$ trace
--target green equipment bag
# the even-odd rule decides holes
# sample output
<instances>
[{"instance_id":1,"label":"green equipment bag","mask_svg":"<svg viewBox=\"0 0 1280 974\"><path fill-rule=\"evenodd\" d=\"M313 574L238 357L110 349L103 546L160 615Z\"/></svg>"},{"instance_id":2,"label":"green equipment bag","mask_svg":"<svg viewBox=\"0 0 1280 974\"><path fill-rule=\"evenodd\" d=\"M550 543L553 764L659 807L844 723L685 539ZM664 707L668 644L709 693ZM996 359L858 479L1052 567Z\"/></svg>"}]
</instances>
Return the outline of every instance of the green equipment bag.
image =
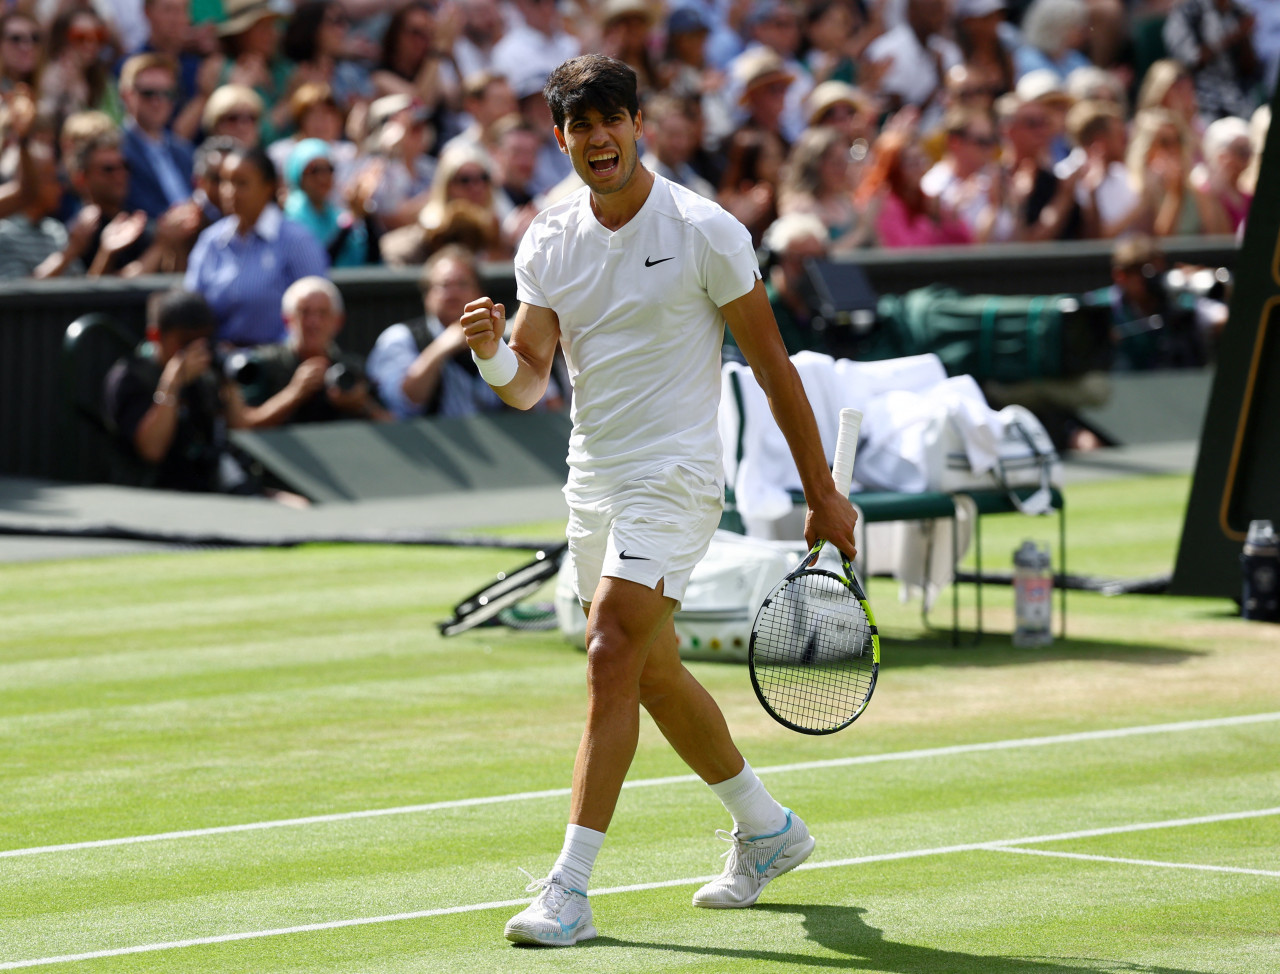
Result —
<instances>
[{"instance_id":1,"label":"green equipment bag","mask_svg":"<svg viewBox=\"0 0 1280 974\"><path fill-rule=\"evenodd\" d=\"M877 304L878 334L867 357L882 358L928 353L939 355L949 375L969 374L980 381L1016 382L1031 379L1078 375L1092 368L1106 368L1108 326L1104 316L1073 294L1037 295L968 295L950 288L933 286L912 290L901 296L882 296Z\"/></svg>"}]
</instances>

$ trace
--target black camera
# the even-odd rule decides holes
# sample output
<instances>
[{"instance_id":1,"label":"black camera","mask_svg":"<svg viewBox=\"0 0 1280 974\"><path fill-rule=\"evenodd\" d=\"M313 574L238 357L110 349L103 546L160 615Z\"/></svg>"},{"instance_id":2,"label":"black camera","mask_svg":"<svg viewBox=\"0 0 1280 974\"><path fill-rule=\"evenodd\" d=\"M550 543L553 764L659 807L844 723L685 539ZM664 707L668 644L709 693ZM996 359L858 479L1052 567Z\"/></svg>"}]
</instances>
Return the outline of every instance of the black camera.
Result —
<instances>
[{"instance_id":1,"label":"black camera","mask_svg":"<svg viewBox=\"0 0 1280 974\"><path fill-rule=\"evenodd\" d=\"M261 367L250 351L242 349L225 350L211 343L210 348L211 357L210 366L215 375L242 385L252 385L260 375Z\"/></svg>"},{"instance_id":2,"label":"black camera","mask_svg":"<svg viewBox=\"0 0 1280 974\"><path fill-rule=\"evenodd\" d=\"M358 372L344 363L339 362L333 364L326 370L324 378L326 389L333 390L343 393L351 392L362 378Z\"/></svg>"}]
</instances>

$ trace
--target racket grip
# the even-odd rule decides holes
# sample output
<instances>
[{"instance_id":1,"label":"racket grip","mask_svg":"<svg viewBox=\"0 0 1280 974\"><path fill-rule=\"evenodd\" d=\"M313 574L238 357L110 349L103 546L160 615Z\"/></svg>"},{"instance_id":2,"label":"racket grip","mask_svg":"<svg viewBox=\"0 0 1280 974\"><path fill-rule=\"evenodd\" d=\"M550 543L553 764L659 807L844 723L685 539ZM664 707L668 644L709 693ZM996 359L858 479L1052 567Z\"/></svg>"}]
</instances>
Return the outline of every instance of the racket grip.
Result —
<instances>
[{"instance_id":1,"label":"racket grip","mask_svg":"<svg viewBox=\"0 0 1280 974\"><path fill-rule=\"evenodd\" d=\"M862 419L862 412L852 408L841 409L839 427L832 472L836 488L842 495L847 496L851 486L853 469Z\"/></svg>"}]
</instances>

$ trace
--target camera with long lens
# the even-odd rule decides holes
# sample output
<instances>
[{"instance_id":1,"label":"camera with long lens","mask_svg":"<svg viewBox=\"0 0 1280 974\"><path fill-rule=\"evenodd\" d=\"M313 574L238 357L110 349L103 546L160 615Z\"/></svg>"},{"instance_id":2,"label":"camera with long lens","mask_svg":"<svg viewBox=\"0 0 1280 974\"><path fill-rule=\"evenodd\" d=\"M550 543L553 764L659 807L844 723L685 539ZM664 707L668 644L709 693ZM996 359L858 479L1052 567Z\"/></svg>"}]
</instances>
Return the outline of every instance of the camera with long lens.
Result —
<instances>
[{"instance_id":1,"label":"camera with long lens","mask_svg":"<svg viewBox=\"0 0 1280 974\"><path fill-rule=\"evenodd\" d=\"M215 375L241 385L250 385L257 381L261 372L261 367L250 351L242 349L225 350L211 343L210 348L211 355L210 366Z\"/></svg>"}]
</instances>

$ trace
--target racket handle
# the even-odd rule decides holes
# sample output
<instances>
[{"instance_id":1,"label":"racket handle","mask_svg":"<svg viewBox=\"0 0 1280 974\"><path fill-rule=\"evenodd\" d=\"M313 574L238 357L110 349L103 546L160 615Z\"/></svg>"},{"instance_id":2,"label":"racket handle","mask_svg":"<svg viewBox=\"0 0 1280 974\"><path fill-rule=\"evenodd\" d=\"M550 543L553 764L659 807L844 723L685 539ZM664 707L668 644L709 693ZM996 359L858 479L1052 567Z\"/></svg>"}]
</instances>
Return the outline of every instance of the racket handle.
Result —
<instances>
[{"instance_id":1,"label":"racket handle","mask_svg":"<svg viewBox=\"0 0 1280 974\"><path fill-rule=\"evenodd\" d=\"M832 474L837 490L843 495L847 496L851 486L853 469L863 414L854 408L846 408L841 410L838 436L835 451Z\"/></svg>"}]
</instances>

